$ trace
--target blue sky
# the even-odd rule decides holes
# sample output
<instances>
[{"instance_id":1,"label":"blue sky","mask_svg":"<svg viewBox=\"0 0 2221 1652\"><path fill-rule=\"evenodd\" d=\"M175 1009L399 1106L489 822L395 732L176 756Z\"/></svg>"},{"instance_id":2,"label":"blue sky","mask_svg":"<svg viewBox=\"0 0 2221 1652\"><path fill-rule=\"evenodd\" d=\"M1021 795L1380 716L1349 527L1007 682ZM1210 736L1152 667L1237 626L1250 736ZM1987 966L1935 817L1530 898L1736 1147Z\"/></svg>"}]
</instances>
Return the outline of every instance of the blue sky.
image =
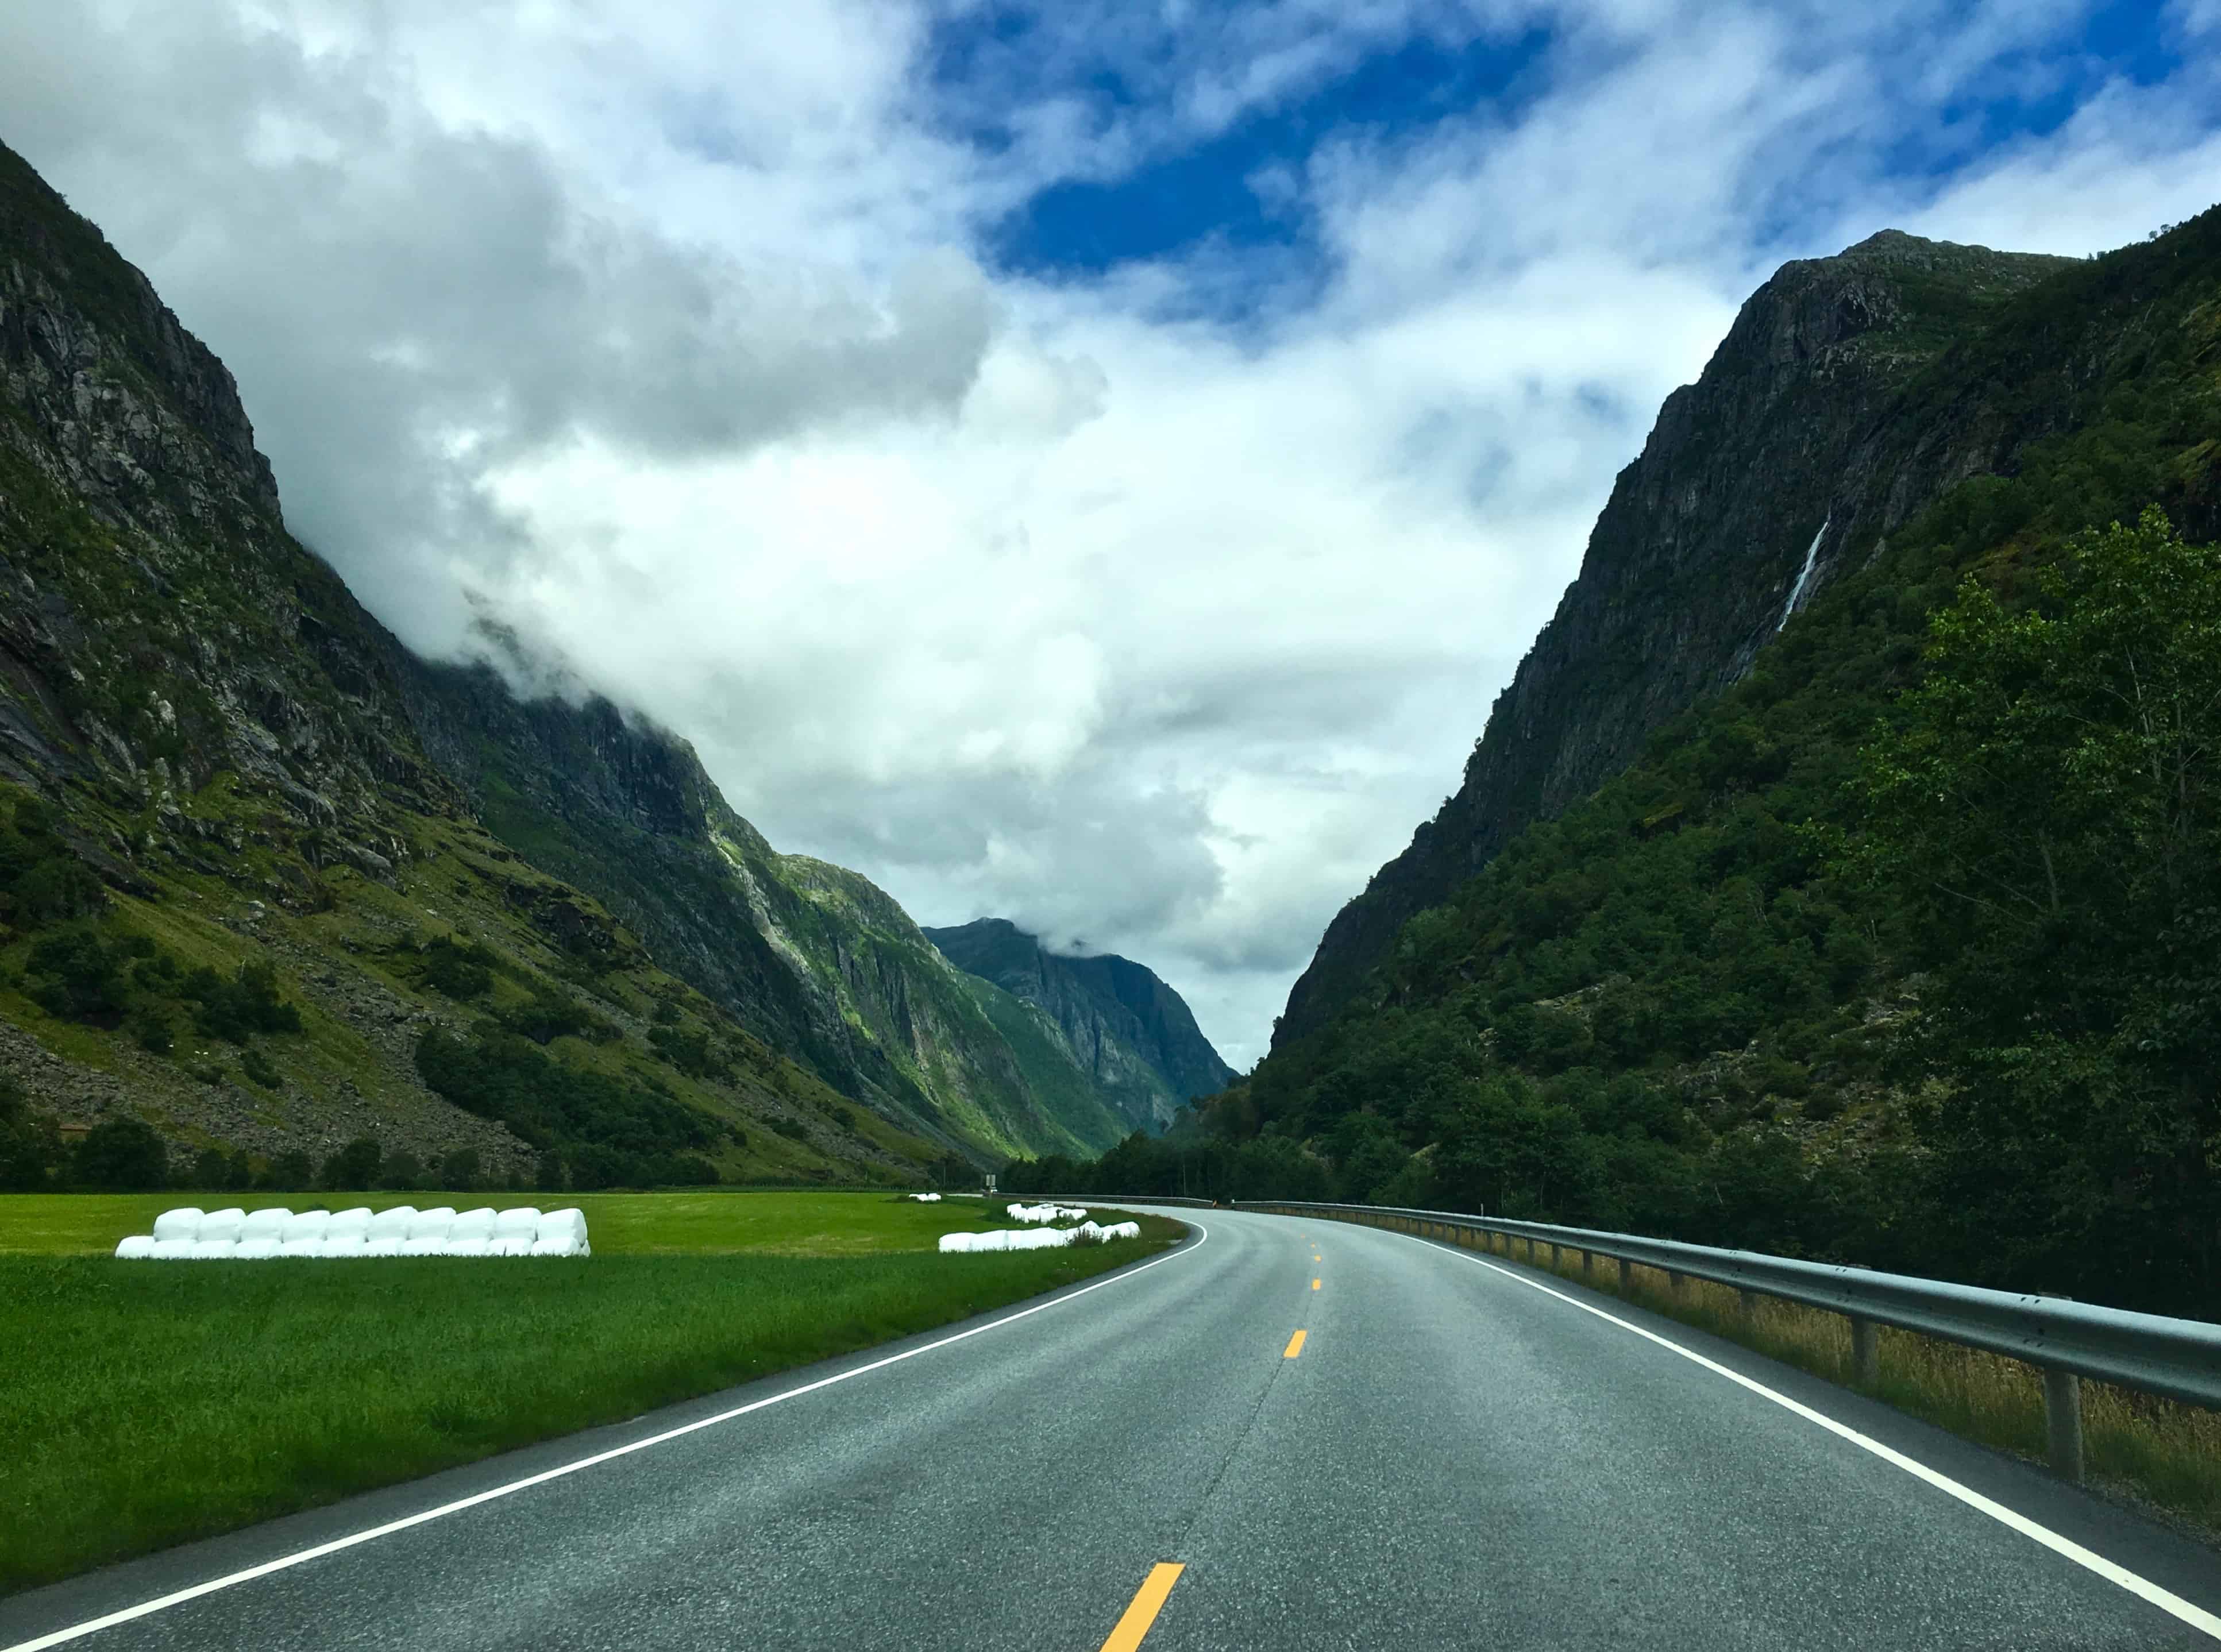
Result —
<instances>
[{"instance_id":1,"label":"blue sky","mask_svg":"<svg viewBox=\"0 0 2221 1652\"><path fill-rule=\"evenodd\" d=\"M1230 1061L1249 1063L1329 918L1449 792L1492 702L1577 569L1594 515L1672 388L1697 376L1743 299L1786 259L1829 254L1885 227L1999 247L2085 254L2221 201L2221 0L2130 4L2062 0L1074 0L1021 8L970 0L585 1L105 0L102 5L0 7L0 133L96 220L234 371L296 527L407 641L433 654L467 654L491 617L551 665L689 736L731 801L778 845L858 867L929 924L995 915L1145 961L1180 989Z\"/></svg>"}]
</instances>

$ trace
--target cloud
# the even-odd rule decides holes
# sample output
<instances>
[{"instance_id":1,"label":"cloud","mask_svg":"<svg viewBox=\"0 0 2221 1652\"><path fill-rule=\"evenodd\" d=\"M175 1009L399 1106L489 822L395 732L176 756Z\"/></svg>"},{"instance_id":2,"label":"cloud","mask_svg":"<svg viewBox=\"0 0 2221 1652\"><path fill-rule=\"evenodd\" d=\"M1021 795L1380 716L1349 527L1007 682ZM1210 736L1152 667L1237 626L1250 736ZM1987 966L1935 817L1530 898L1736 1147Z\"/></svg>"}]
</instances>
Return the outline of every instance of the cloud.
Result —
<instances>
[{"instance_id":1,"label":"cloud","mask_svg":"<svg viewBox=\"0 0 2221 1652\"><path fill-rule=\"evenodd\" d=\"M2077 252L2131 238L2221 196L2203 0L2178 0L2166 28L2182 64L2138 83L2082 47L2077 3L1730 5L1286 0L1236 8L1079 4L1026 11L886 0L592 9L401 0L374 9L289 0L191 8L113 0L0 16L0 131L100 224L234 368L296 525L405 638L434 652L467 647L475 616L692 738L729 798L781 847L857 866L929 923L1007 915L1059 942L1129 953L1170 978L1235 1063L1248 1064L1327 920L1453 785L1492 701L1577 566L1590 522L1667 391L1695 375L1746 293L1781 259L1830 252L1888 223L1951 238ZM1108 267L998 261L1012 216L1060 184L1123 188L1214 143L1241 153L1229 195L1267 208L1279 239L1261 247L1229 233ZM1352 111L1342 91L1386 64L1475 63L1487 95Z\"/></svg>"}]
</instances>

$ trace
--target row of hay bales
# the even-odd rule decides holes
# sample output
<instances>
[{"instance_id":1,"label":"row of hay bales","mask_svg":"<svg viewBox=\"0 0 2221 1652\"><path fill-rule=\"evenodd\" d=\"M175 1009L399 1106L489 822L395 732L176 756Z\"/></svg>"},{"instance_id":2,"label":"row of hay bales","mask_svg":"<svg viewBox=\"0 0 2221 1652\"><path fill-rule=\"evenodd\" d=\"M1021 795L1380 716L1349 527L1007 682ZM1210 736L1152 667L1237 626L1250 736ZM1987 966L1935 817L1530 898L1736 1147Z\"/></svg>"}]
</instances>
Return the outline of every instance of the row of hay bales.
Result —
<instances>
[{"instance_id":1,"label":"row of hay bales","mask_svg":"<svg viewBox=\"0 0 2221 1652\"><path fill-rule=\"evenodd\" d=\"M1098 1243L1140 1236L1139 1223L1129 1221L1102 1227L1089 1220L1073 1229L1032 1228L946 1234L940 1238L937 1248L942 1254L1017 1251Z\"/></svg>"},{"instance_id":2,"label":"row of hay bales","mask_svg":"<svg viewBox=\"0 0 2221 1652\"><path fill-rule=\"evenodd\" d=\"M484 1257L535 1256L579 1257L591 1255L585 1217L576 1207L545 1212L534 1208L454 1210L402 1205L373 1213L368 1207L295 1212L279 1206L248 1212L237 1206L208 1212L192 1206L170 1210L157 1218L152 1235L128 1236L116 1248L117 1258L152 1260L246 1260L419 1256Z\"/></svg>"},{"instance_id":3,"label":"row of hay bales","mask_svg":"<svg viewBox=\"0 0 2221 1652\"><path fill-rule=\"evenodd\" d=\"M913 1202L931 1203L942 1202L942 1195L936 1192L916 1192L907 1196Z\"/></svg>"},{"instance_id":4,"label":"row of hay bales","mask_svg":"<svg viewBox=\"0 0 2221 1652\"><path fill-rule=\"evenodd\" d=\"M1053 1204L1029 1205L1014 1203L1006 1206L1007 1213L1012 1219L1026 1223L1047 1223L1060 1221L1082 1221L1088 1216L1087 1211L1082 1208L1058 1206Z\"/></svg>"}]
</instances>

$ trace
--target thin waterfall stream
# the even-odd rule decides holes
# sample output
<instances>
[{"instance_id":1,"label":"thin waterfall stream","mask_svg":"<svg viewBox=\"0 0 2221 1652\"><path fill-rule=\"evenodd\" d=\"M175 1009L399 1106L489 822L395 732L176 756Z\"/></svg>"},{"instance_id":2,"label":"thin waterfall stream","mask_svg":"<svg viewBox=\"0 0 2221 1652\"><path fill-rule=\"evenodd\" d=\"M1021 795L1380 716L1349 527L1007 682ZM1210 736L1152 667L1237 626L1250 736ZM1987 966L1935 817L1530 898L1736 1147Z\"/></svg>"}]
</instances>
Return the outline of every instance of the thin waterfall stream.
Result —
<instances>
[{"instance_id":1,"label":"thin waterfall stream","mask_svg":"<svg viewBox=\"0 0 2221 1652\"><path fill-rule=\"evenodd\" d=\"M1777 626L1777 634L1786 626L1787 620L1796 610L1798 603L1813 570L1817 550L1832 521L1831 512L1816 533L1809 546L1802 566L1789 595L1784 611Z\"/></svg>"}]
</instances>

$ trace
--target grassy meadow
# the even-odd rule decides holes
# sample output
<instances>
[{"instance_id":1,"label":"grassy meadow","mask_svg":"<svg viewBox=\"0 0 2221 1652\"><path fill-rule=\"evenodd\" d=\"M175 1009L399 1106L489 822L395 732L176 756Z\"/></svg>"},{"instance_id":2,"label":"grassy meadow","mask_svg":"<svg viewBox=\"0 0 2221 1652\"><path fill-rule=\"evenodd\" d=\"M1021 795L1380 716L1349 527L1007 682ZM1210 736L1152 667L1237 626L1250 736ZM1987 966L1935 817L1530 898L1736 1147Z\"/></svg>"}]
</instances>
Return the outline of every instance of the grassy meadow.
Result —
<instances>
[{"instance_id":1,"label":"grassy meadow","mask_svg":"<svg viewBox=\"0 0 2221 1652\"><path fill-rule=\"evenodd\" d=\"M941 1232L1002 1225L1003 1201L957 1198L924 1206L876 1192L581 1195L596 1255L583 1261L436 1258L227 1265L117 1263L104 1253L189 1195L0 1196L0 1593L422 1474L961 1319L1143 1259L1178 1237L1178 1223L1143 1216L1143 1239L1097 1248L942 1257L932 1250ZM328 1204L519 1205L533 1200L423 1194L332 1198Z\"/></svg>"}]
</instances>

